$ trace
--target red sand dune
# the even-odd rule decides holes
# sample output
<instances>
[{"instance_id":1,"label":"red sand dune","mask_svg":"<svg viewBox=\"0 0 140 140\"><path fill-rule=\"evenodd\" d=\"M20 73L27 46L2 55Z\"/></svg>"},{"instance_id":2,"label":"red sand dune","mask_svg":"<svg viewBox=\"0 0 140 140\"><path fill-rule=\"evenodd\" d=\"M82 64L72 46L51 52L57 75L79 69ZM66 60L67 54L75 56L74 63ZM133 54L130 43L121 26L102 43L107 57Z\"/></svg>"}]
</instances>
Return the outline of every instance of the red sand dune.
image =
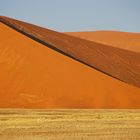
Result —
<instances>
[{"instance_id":1,"label":"red sand dune","mask_svg":"<svg viewBox=\"0 0 140 140\"><path fill-rule=\"evenodd\" d=\"M0 80L0 107L7 108L140 108L140 88L135 87L127 84L109 76L88 66L77 61L32 39L22 34L2 23L0 23ZM64 46L68 49L72 46ZM55 41L55 36L51 39ZM54 45L59 44L59 41ZM31 32L35 34L30 28ZM45 35L49 37L49 34ZM41 38L44 36L40 36Z\"/></svg>"},{"instance_id":2,"label":"red sand dune","mask_svg":"<svg viewBox=\"0 0 140 140\"><path fill-rule=\"evenodd\" d=\"M109 75L127 83L140 87L140 57L139 53L121 49L115 48L114 47L101 44L93 42L94 41L89 41L70 36L65 34L56 32L54 31L39 27L34 25L19 21L4 17L1 17L0 20L6 24L23 33L40 42L45 45L49 46L49 47L58 51L88 65Z\"/></svg>"},{"instance_id":3,"label":"red sand dune","mask_svg":"<svg viewBox=\"0 0 140 140\"><path fill-rule=\"evenodd\" d=\"M103 44L110 45L114 47L115 47L128 50L136 52L140 52L140 33L132 33L126 32L110 31L95 31L91 32L69 32L65 34L67 34L84 39L85 39L96 42Z\"/></svg>"}]
</instances>

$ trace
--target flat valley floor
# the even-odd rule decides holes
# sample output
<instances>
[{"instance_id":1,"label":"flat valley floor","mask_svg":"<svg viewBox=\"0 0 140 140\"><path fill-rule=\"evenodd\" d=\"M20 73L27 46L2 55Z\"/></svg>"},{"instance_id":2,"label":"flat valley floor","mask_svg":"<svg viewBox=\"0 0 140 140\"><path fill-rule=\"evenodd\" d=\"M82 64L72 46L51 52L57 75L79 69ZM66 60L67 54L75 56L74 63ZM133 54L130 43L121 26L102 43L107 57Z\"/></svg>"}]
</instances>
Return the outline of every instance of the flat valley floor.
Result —
<instances>
[{"instance_id":1,"label":"flat valley floor","mask_svg":"<svg viewBox=\"0 0 140 140\"><path fill-rule=\"evenodd\" d=\"M19 109L0 109L0 139L3 140L95 140L140 140L140 109L133 109L127 110L123 109L119 110L105 109L65 109L51 110Z\"/></svg>"}]
</instances>

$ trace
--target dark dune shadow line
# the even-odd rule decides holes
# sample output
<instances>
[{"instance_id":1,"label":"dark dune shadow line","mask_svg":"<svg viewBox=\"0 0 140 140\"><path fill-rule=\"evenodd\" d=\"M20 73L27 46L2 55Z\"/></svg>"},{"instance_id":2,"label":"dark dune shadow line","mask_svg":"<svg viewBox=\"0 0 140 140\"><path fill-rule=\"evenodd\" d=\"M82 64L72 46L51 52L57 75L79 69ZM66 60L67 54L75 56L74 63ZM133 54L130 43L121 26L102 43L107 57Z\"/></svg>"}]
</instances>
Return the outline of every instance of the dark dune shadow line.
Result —
<instances>
[{"instance_id":1,"label":"dark dune shadow line","mask_svg":"<svg viewBox=\"0 0 140 140\"><path fill-rule=\"evenodd\" d=\"M40 43L47 47L49 47L49 48L54 50L60 53L73 59L85 65L89 66L89 67L98 71L109 76L118 80L122 82L126 83L126 82L114 76L110 75L110 74L103 71L85 62L80 60L81 59L76 59L78 58L74 57L71 55L62 51L54 46L46 42L41 40L42 39L38 39L38 38L34 36L29 34L30 33L25 32L20 29L17 28L10 23L6 23L6 22L0 19L0 22L15 30L20 33L30 38L31 39Z\"/></svg>"}]
</instances>

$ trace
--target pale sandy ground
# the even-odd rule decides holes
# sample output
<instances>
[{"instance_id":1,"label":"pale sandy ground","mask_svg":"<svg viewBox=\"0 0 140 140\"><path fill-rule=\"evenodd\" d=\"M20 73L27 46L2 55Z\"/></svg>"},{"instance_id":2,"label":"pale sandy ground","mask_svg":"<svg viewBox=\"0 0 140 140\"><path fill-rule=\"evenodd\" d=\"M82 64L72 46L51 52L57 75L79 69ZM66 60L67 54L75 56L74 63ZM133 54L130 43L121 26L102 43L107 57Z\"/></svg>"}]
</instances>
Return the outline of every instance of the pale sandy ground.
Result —
<instances>
[{"instance_id":1,"label":"pale sandy ground","mask_svg":"<svg viewBox=\"0 0 140 140\"><path fill-rule=\"evenodd\" d=\"M0 109L0 139L3 140L140 140L140 110L18 110L4 110Z\"/></svg>"},{"instance_id":2,"label":"pale sandy ground","mask_svg":"<svg viewBox=\"0 0 140 140\"><path fill-rule=\"evenodd\" d=\"M27 37L5 25L0 23L0 84L0 107L3 108L68 108L140 108L140 89L115 79L91 68L85 65L51 49Z\"/></svg>"},{"instance_id":3,"label":"pale sandy ground","mask_svg":"<svg viewBox=\"0 0 140 140\"><path fill-rule=\"evenodd\" d=\"M67 34L75 36L80 38L85 39L92 41L98 42L104 44L113 46L119 48L129 50L136 52L140 52L140 33L133 33L125 32L109 31L94 31L92 32L69 32L65 34Z\"/></svg>"}]
</instances>

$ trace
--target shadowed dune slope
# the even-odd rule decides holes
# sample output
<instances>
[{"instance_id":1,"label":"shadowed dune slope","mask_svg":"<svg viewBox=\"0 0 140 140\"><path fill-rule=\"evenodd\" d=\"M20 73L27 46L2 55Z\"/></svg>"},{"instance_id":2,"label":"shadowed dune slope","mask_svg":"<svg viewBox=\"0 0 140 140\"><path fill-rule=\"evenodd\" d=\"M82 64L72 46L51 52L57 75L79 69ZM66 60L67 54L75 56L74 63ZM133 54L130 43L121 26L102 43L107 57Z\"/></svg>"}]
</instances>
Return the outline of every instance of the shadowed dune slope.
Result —
<instances>
[{"instance_id":1,"label":"shadowed dune slope","mask_svg":"<svg viewBox=\"0 0 140 140\"><path fill-rule=\"evenodd\" d=\"M134 87L113 78L93 69L58 52L37 42L18 32L0 22L0 88L0 108L140 108L140 88Z\"/></svg>"},{"instance_id":2,"label":"shadowed dune slope","mask_svg":"<svg viewBox=\"0 0 140 140\"><path fill-rule=\"evenodd\" d=\"M4 17L1 17L0 20L2 22L25 34L35 40L53 49L62 53L79 61L92 67L93 68L105 73L120 80L133 85L140 87L140 57L139 53L129 51L121 49L116 48L109 46L78 38L61 33L42 28L34 25L19 21Z\"/></svg>"},{"instance_id":3,"label":"shadowed dune slope","mask_svg":"<svg viewBox=\"0 0 140 140\"><path fill-rule=\"evenodd\" d=\"M114 47L116 47L132 51L137 52L139 52L140 54L140 33L132 33L126 32L110 31L94 31L96 32L92 31L94 32L69 32L65 34L67 34L75 36L80 38L85 39L96 42L103 44L110 45Z\"/></svg>"}]
</instances>

